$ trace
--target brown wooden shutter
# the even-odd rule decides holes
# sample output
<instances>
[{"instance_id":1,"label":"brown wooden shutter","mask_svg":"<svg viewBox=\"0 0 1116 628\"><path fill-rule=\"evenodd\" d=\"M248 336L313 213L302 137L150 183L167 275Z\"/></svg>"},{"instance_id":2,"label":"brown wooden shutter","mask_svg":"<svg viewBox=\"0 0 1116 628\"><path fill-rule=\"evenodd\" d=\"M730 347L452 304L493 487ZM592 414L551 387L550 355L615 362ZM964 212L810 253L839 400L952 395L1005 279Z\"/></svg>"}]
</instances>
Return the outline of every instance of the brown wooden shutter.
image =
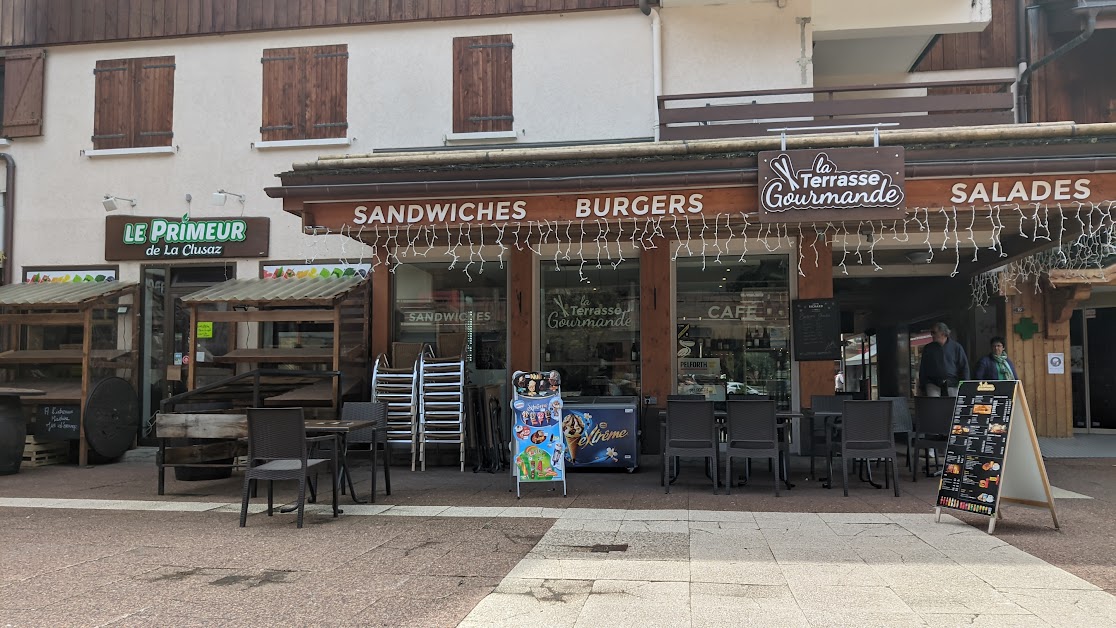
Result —
<instances>
[{"instance_id":1,"label":"brown wooden shutter","mask_svg":"<svg viewBox=\"0 0 1116 628\"><path fill-rule=\"evenodd\" d=\"M261 131L261 140L268 141L299 139L301 131L300 127L303 118L300 91L299 73L298 48L264 49L261 60L263 71L263 106Z\"/></svg>"},{"instance_id":2,"label":"brown wooden shutter","mask_svg":"<svg viewBox=\"0 0 1116 628\"><path fill-rule=\"evenodd\" d=\"M132 65L128 59L97 61L94 71L95 81L95 112L93 142L94 149L107 149L131 147L133 132L133 112L132 107L133 93Z\"/></svg>"},{"instance_id":3,"label":"brown wooden shutter","mask_svg":"<svg viewBox=\"0 0 1116 628\"><path fill-rule=\"evenodd\" d=\"M43 90L45 59L46 53L44 49L10 50L4 61L3 136L9 138L42 136Z\"/></svg>"},{"instance_id":4,"label":"brown wooden shutter","mask_svg":"<svg viewBox=\"0 0 1116 628\"><path fill-rule=\"evenodd\" d=\"M453 78L454 100L453 132L458 133L496 131L509 131L513 129L512 70L512 35L454 38L454 73Z\"/></svg>"},{"instance_id":5,"label":"brown wooden shutter","mask_svg":"<svg viewBox=\"0 0 1116 628\"><path fill-rule=\"evenodd\" d=\"M347 45L310 47L303 50L306 54L305 79L302 83L306 92L303 100L306 104L304 137L310 139L347 137L347 74L348 58Z\"/></svg>"},{"instance_id":6,"label":"brown wooden shutter","mask_svg":"<svg viewBox=\"0 0 1116 628\"><path fill-rule=\"evenodd\" d=\"M135 133L132 146L137 147L170 146L173 140L173 109L175 60L173 56L133 59L135 80L134 107L136 116Z\"/></svg>"}]
</instances>

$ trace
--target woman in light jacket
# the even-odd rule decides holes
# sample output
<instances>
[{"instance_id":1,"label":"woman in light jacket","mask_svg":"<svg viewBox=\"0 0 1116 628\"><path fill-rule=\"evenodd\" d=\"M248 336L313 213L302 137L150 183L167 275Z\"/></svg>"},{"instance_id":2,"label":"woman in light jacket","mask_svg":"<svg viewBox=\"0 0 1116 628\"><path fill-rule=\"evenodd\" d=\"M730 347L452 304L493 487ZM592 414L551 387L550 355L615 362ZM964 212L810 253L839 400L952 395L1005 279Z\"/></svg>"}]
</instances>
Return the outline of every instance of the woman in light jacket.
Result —
<instances>
[{"instance_id":1,"label":"woman in light jacket","mask_svg":"<svg viewBox=\"0 0 1116 628\"><path fill-rule=\"evenodd\" d=\"M1019 380L1017 372L1013 364L1007 356L1005 349L1005 339L999 336L991 338L991 353L982 357L977 364L975 372L975 379L984 381L991 380Z\"/></svg>"}]
</instances>

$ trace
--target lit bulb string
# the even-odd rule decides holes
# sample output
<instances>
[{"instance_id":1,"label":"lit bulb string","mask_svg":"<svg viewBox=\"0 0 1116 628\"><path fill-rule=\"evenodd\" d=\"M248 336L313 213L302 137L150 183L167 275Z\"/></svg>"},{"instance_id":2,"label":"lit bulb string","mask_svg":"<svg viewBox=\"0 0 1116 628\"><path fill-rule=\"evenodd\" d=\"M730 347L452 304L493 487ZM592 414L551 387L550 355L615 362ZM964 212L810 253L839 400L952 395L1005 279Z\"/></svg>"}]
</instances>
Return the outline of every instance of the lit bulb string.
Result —
<instances>
[{"instance_id":1,"label":"lit bulb string","mask_svg":"<svg viewBox=\"0 0 1116 628\"><path fill-rule=\"evenodd\" d=\"M1035 277L1053 269L1096 271L1105 256L1116 254L1113 200L1097 203L1076 203L1072 206L1057 205L1053 220L1049 208L1036 204L1025 208L1015 204L971 206L969 225L963 226L959 207L913 208L901 219L859 221L855 246L849 246L850 224L833 222L797 225L797 236L792 238L790 225L782 223L755 224L745 212L720 213L702 217L700 230L689 216L672 216L668 225L663 225L663 217L632 218L629 232L624 222L594 218L596 233L590 235L597 252L587 261L585 254L585 220L562 222L546 220L481 225L481 232L473 236L472 225L458 224L455 235L452 225L344 226L337 233L324 226L305 227L304 256L308 264L321 257L323 247L337 250L342 263L349 263L354 254L347 239L364 243L357 251L360 264L367 260L374 272L381 264L393 273L403 258L428 258L445 238L441 253L447 260L449 269L460 269L470 280L483 272L489 249L499 247L495 259L502 269L510 238L517 251L528 250L538 255L554 246L555 269L562 270L561 261L578 260L580 280L587 282L583 266L589 261L601 268L606 261L615 269L629 259L624 252L625 240L635 251L656 249L673 238L672 262L681 257L702 258L703 268L727 255L738 255L743 262L749 253L749 237L755 237L769 254L798 245L797 271L804 276L806 239L812 227L814 268L820 267L819 241L840 241L842 256L837 266L847 275L849 264L868 265L875 271L883 270L876 255L879 242L886 236L899 243L911 242L912 222L923 234L923 243L931 260L935 254L953 248L955 264L950 276L959 275L962 252L972 248L971 261L976 262L983 247L1002 258L1008 255L1004 248L1005 211L1019 221L1019 236L1032 242L1052 242L1052 248L986 273L972 281L974 302L979 305L1000 292L999 284L1032 283L1042 290ZM940 246L932 240L931 214L944 222ZM978 220L991 226L991 235L977 238L976 227ZM491 229L491 244L485 243L485 229ZM1066 241L1072 223L1078 233ZM332 238L321 239L320 235L340 235L342 239Z\"/></svg>"}]
</instances>

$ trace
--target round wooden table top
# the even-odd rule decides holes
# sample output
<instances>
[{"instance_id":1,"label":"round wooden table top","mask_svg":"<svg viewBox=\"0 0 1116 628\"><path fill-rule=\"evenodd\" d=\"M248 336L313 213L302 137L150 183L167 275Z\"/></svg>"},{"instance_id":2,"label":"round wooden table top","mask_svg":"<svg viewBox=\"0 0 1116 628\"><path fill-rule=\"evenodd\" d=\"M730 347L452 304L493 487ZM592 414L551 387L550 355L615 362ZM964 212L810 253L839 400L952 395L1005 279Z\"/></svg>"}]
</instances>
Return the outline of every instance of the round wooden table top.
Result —
<instances>
[{"instance_id":1,"label":"round wooden table top","mask_svg":"<svg viewBox=\"0 0 1116 628\"><path fill-rule=\"evenodd\" d=\"M0 395L27 396L44 395L45 391L36 389L20 388L0 387Z\"/></svg>"}]
</instances>

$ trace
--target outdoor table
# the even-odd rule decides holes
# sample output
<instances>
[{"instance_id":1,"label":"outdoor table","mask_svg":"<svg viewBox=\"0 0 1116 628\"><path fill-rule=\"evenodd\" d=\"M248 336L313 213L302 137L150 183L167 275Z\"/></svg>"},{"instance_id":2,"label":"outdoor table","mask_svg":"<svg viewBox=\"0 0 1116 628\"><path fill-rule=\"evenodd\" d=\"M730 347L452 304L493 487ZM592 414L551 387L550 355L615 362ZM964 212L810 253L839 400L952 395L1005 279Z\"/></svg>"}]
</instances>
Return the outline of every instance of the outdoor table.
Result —
<instances>
[{"instance_id":1,"label":"outdoor table","mask_svg":"<svg viewBox=\"0 0 1116 628\"><path fill-rule=\"evenodd\" d=\"M0 387L0 475L5 475L17 473L21 465L26 438L26 421L20 401L20 396L32 396L46 394L43 390L23 388Z\"/></svg>"},{"instance_id":2,"label":"outdoor table","mask_svg":"<svg viewBox=\"0 0 1116 628\"><path fill-rule=\"evenodd\" d=\"M343 420L307 419L305 422L307 434L329 434L335 437L335 454L338 458L338 474L336 479L343 494L346 482L347 482L351 499L356 503L367 503L357 497L347 465L347 437L350 432L367 428L374 428L374 422L369 420Z\"/></svg>"}]
</instances>

